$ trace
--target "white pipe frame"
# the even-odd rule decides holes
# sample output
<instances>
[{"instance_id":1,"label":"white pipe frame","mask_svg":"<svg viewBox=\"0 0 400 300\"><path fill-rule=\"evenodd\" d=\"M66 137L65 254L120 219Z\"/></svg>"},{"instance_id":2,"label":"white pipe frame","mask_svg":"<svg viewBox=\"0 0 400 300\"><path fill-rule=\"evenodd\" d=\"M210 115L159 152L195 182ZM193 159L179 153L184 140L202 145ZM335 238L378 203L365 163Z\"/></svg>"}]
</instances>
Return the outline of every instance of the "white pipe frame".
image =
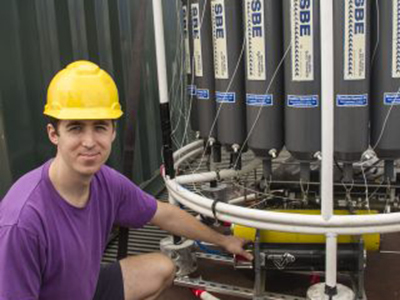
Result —
<instances>
[{"instance_id":1,"label":"white pipe frame","mask_svg":"<svg viewBox=\"0 0 400 300\"><path fill-rule=\"evenodd\" d=\"M204 141L202 140L197 140L181 148L174 152L173 156L174 160L176 160L183 156L185 154L195 149L201 148L204 144Z\"/></svg>"},{"instance_id":2,"label":"white pipe frame","mask_svg":"<svg viewBox=\"0 0 400 300\"><path fill-rule=\"evenodd\" d=\"M358 235L367 233L390 232L400 231L400 213L368 215L333 215L329 220L325 220L321 215L308 215L267 211L249 208L218 202L216 205L216 211L218 219L233 223L262 229L311 234L323 234L332 233L350 235ZM171 196L179 202L200 213L211 217L213 216L211 207L214 200L196 194L187 189L176 182L179 178L178 176L175 180L166 179L166 185Z\"/></svg>"},{"instance_id":3,"label":"white pipe frame","mask_svg":"<svg viewBox=\"0 0 400 300\"><path fill-rule=\"evenodd\" d=\"M204 152L203 148L197 148L188 153L183 155L178 159L175 161L174 165L174 169L177 170L180 166L180 165L190 158L194 158L200 155Z\"/></svg>"}]
</instances>

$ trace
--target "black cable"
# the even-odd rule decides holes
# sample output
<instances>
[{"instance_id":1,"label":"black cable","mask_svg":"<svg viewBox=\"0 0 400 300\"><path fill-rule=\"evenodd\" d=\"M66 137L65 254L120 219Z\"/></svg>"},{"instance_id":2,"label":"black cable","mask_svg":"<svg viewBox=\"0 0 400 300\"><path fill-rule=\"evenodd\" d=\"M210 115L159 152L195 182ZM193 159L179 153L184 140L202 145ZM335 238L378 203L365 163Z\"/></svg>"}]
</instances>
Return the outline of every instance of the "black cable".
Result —
<instances>
[{"instance_id":1,"label":"black cable","mask_svg":"<svg viewBox=\"0 0 400 300\"><path fill-rule=\"evenodd\" d=\"M337 167L340 171L343 176L343 169L339 164L335 156L332 158L334 158L334 162L336 167Z\"/></svg>"},{"instance_id":2,"label":"black cable","mask_svg":"<svg viewBox=\"0 0 400 300\"><path fill-rule=\"evenodd\" d=\"M223 201L220 199L215 199L214 202L213 202L211 207L212 211L215 221L218 221L216 214L216 205L217 203Z\"/></svg>"}]
</instances>

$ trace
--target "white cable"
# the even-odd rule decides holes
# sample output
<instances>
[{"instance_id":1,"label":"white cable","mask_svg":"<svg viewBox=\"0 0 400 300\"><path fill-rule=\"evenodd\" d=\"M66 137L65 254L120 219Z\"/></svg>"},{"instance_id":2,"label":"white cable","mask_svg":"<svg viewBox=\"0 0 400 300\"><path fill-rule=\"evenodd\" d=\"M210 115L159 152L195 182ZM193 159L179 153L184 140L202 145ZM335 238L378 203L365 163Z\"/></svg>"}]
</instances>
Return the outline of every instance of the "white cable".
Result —
<instances>
[{"instance_id":1,"label":"white cable","mask_svg":"<svg viewBox=\"0 0 400 300\"><path fill-rule=\"evenodd\" d=\"M386 115L381 131L377 141L376 142L372 149L375 150L383 136L385 129L386 131L386 126L390 116L392 110L395 105L396 101L396 98L399 97L400 93L400 86L395 95L395 98L392 103Z\"/></svg>"}]
</instances>

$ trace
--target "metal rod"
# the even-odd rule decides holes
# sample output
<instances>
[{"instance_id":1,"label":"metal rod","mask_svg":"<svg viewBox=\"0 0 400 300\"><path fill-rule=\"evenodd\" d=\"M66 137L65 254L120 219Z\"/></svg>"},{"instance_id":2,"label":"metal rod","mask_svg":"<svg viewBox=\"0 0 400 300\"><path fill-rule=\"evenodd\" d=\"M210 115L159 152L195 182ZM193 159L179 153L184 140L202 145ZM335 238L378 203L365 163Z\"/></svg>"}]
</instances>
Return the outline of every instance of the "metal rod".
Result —
<instances>
[{"instance_id":1,"label":"metal rod","mask_svg":"<svg viewBox=\"0 0 400 300\"><path fill-rule=\"evenodd\" d=\"M153 0L153 12L154 30L156 51L157 69L159 92L160 109L162 138L163 146L163 156L166 173L170 178L174 178L175 174L174 167L172 146L171 133L170 113L169 108L168 86L166 62L163 17L162 0Z\"/></svg>"},{"instance_id":2,"label":"metal rod","mask_svg":"<svg viewBox=\"0 0 400 300\"><path fill-rule=\"evenodd\" d=\"M162 1L160 0L153 0L153 12L154 30L156 51L157 65L158 82L159 90L160 102L161 104L169 102L168 91L167 76L167 72L165 52L165 48L164 31Z\"/></svg>"},{"instance_id":3,"label":"metal rod","mask_svg":"<svg viewBox=\"0 0 400 300\"><path fill-rule=\"evenodd\" d=\"M321 140L322 138L322 162L321 183L322 215L325 220L329 220L333 214L333 164L334 138L334 74L333 51L333 38L334 34L333 27L333 0L320 1L321 49L321 99L322 121Z\"/></svg>"},{"instance_id":4,"label":"metal rod","mask_svg":"<svg viewBox=\"0 0 400 300\"><path fill-rule=\"evenodd\" d=\"M156 52L159 93L161 124L164 162L166 174L169 178L174 178L175 174L171 135L171 129L169 105L168 88L167 72L165 52L164 27L163 18L162 0L153 0L153 13L154 29ZM174 244L178 244L181 242L181 238L177 236L173 236ZM177 205L176 201L171 197L169 197L170 203Z\"/></svg>"},{"instance_id":5,"label":"metal rod","mask_svg":"<svg viewBox=\"0 0 400 300\"><path fill-rule=\"evenodd\" d=\"M337 283L337 235L333 233L328 233L326 236L326 282L325 280L326 287L326 291L333 293L336 289Z\"/></svg>"}]
</instances>

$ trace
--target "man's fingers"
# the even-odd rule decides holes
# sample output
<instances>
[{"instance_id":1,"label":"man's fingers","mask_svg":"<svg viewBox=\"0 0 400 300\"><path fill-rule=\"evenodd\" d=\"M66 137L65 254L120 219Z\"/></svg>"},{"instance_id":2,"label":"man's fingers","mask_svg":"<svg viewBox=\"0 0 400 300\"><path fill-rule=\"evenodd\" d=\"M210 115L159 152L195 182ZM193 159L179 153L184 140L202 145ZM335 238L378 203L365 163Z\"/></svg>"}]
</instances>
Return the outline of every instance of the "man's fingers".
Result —
<instances>
[{"instance_id":1,"label":"man's fingers","mask_svg":"<svg viewBox=\"0 0 400 300\"><path fill-rule=\"evenodd\" d=\"M243 251L241 254L243 257L250 261L252 261L254 258L252 254L246 251Z\"/></svg>"}]
</instances>

